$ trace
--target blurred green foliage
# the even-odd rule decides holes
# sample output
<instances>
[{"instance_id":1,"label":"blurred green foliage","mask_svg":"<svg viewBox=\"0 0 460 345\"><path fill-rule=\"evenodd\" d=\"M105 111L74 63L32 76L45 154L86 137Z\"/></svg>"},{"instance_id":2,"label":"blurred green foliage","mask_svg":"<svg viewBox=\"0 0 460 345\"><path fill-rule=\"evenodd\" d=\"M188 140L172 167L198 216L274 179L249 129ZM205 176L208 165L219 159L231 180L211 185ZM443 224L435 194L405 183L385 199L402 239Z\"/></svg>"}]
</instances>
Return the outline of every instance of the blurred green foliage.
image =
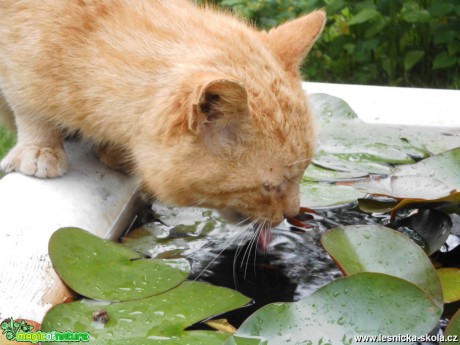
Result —
<instances>
[{"instance_id":1,"label":"blurred green foliage","mask_svg":"<svg viewBox=\"0 0 460 345\"><path fill-rule=\"evenodd\" d=\"M312 50L304 66L304 75L307 80L327 82L447 88L460 89L460 0L363 0L357 1L343 0L212 0L199 2L213 3L230 9L253 22L259 27L267 29L317 8L325 8L328 15L328 22L323 35Z\"/></svg>"}]
</instances>

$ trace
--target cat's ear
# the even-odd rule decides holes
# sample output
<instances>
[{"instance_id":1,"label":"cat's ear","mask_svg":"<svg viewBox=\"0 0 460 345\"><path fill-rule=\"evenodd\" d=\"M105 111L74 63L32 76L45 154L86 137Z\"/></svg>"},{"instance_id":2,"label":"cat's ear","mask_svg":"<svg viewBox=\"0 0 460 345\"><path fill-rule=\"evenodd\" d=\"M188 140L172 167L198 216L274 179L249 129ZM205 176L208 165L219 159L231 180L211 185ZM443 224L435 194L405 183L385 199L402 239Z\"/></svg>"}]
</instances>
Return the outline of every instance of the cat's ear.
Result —
<instances>
[{"instance_id":1,"label":"cat's ear","mask_svg":"<svg viewBox=\"0 0 460 345\"><path fill-rule=\"evenodd\" d=\"M235 147L246 139L250 135L251 123L251 119L248 101L248 94L245 86L240 81L231 79L214 79L205 81L198 86L197 95L189 120L189 127L200 139L209 150L215 153L220 153L225 152Z\"/></svg>"},{"instance_id":2,"label":"cat's ear","mask_svg":"<svg viewBox=\"0 0 460 345\"><path fill-rule=\"evenodd\" d=\"M300 65L323 30L326 20L326 13L322 10L317 10L309 14L283 24L267 32L261 32L262 39L267 46L279 59L283 64L286 70L291 73L298 75Z\"/></svg>"}]
</instances>

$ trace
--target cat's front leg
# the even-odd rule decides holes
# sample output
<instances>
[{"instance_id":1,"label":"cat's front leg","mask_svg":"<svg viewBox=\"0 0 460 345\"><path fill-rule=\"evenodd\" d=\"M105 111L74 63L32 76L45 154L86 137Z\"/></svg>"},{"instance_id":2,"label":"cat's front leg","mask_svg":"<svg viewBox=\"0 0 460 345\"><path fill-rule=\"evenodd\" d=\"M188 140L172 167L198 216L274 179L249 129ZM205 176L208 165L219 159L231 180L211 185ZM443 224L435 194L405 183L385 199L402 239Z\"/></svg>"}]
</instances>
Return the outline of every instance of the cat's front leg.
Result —
<instances>
[{"instance_id":1,"label":"cat's front leg","mask_svg":"<svg viewBox=\"0 0 460 345\"><path fill-rule=\"evenodd\" d=\"M68 170L68 163L64 147L64 137L61 130L45 121L24 115L15 114L18 133L18 142L5 157L0 164L1 169L7 172L17 171L27 175L43 178L49 178L61 176Z\"/></svg>"}]
</instances>

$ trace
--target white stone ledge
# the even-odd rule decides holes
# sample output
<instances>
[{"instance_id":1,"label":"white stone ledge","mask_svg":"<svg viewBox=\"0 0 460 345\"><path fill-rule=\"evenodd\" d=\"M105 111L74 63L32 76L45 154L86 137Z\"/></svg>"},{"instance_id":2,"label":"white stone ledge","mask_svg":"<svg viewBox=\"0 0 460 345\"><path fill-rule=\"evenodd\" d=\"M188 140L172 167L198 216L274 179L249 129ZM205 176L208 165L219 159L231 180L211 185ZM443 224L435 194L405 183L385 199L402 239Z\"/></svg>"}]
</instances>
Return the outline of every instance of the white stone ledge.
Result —
<instances>
[{"instance_id":1,"label":"white stone ledge","mask_svg":"<svg viewBox=\"0 0 460 345\"><path fill-rule=\"evenodd\" d=\"M326 93L344 99L354 110L360 118L367 122L374 123L419 126L456 127L460 127L460 90L450 90L397 87L354 85L325 83L305 82L302 87L309 93Z\"/></svg>"},{"instance_id":2,"label":"white stone ledge","mask_svg":"<svg viewBox=\"0 0 460 345\"><path fill-rule=\"evenodd\" d=\"M138 184L136 180L107 168L97 160L91 152L89 145L74 142L65 144L71 165L69 171L64 177L46 180L29 177L16 173L7 174L0 182L0 320L11 317L28 319L40 322L46 311L54 304L62 302L70 294L52 269L48 254L48 241L52 233L60 227L74 226L86 229L101 237L115 239L132 220L135 211L134 206L138 193Z\"/></svg>"}]
</instances>

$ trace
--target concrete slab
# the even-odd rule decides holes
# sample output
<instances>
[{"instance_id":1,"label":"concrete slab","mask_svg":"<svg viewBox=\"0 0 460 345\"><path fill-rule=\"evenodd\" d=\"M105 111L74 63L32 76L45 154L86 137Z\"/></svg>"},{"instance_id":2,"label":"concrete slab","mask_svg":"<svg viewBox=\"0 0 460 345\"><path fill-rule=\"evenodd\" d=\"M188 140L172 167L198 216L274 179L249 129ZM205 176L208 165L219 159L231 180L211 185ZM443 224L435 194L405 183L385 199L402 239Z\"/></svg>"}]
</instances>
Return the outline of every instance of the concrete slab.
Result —
<instances>
[{"instance_id":1,"label":"concrete slab","mask_svg":"<svg viewBox=\"0 0 460 345\"><path fill-rule=\"evenodd\" d=\"M53 232L61 227L73 226L85 229L103 238L117 238L133 219L138 192L138 183L135 179L116 172L109 169L99 162L90 150L90 146L74 142L66 144L66 150L69 154L70 170L64 177L46 180L29 177L16 173L7 174L0 182L0 320L11 317L28 319L40 322L46 311L54 304L61 302L70 294L54 272L48 254L48 241Z\"/></svg>"}]
</instances>

